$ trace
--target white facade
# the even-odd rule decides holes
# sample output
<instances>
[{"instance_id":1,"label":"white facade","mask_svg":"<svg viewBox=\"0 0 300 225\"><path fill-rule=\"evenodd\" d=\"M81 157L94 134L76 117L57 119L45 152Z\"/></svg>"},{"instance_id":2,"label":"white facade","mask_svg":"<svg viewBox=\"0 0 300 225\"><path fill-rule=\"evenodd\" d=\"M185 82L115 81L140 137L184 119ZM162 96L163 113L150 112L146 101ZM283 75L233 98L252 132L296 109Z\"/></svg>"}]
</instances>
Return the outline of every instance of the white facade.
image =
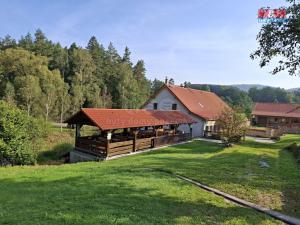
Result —
<instances>
[{"instance_id":1,"label":"white facade","mask_svg":"<svg viewBox=\"0 0 300 225\"><path fill-rule=\"evenodd\" d=\"M195 120L198 122L192 125L192 131L193 137L200 137L204 135L204 128L206 124L206 121L200 117L194 115L194 114L190 113L188 109L166 88L164 88L153 98L144 106L144 109L154 110L154 103L157 103L157 110L172 110L172 105L175 104L177 105L177 110L178 110L189 115ZM181 130L186 133L190 133L189 127L187 124L185 125L181 125L179 126L179 130Z\"/></svg>"}]
</instances>

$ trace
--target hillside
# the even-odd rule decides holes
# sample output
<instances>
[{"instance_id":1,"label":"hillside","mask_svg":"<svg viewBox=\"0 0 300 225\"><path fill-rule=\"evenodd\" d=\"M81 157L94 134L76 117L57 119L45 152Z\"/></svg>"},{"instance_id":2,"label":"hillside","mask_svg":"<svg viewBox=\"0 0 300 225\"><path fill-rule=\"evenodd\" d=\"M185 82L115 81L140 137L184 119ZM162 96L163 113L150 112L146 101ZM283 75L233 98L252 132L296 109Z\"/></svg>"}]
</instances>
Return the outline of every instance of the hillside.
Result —
<instances>
[{"instance_id":1,"label":"hillside","mask_svg":"<svg viewBox=\"0 0 300 225\"><path fill-rule=\"evenodd\" d=\"M244 91L248 92L250 88L257 87L255 88L261 89L265 87L271 87L269 86L258 84L232 84L234 85L230 85L228 86L236 87L241 90Z\"/></svg>"}]
</instances>

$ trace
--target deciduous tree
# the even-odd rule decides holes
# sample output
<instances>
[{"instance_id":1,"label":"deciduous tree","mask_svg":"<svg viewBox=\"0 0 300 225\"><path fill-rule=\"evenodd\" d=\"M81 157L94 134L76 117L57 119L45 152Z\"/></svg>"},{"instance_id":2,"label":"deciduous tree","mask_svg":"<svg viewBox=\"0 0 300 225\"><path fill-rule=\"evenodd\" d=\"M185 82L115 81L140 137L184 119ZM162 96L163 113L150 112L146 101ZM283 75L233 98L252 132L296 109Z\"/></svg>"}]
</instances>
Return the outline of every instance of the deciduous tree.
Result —
<instances>
[{"instance_id":1,"label":"deciduous tree","mask_svg":"<svg viewBox=\"0 0 300 225\"><path fill-rule=\"evenodd\" d=\"M259 46L257 50L250 55L252 59L258 58L260 60L259 65L262 67L269 65L272 60L276 60L275 68L272 71L273 75L281 71L286 70L291 75L299 75L300 51L300 6L299 1L287 0L290 4L286 9L287 19L264 24L261 29L258 35L257 34L257 39Z\"/></svg>"},{"instance_id":2,"label":"deciduous tree","mask_svg":"<svg viewBox=\"0 0 300 225\"><path fill-rule=\"evenodd\" d=\"M231 143L237 142L241 140L241 137L245 136L246 131L248 127L248 124L246 115L239 110L234 110L230 108L226 108L222 113L218 119L216 123L216 124L220 129L221 136L226 142Z\"/></svg>"}]
</instances>

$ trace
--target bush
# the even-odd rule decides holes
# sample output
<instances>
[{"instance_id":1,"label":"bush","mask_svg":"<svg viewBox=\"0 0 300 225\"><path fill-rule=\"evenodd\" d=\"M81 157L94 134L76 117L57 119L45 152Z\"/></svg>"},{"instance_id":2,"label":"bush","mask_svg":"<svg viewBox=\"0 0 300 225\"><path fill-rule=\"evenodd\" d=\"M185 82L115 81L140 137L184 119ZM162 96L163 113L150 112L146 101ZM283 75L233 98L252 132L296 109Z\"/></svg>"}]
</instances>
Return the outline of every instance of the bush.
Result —
<instances>
[{"instance_id":1,"label":"bush","mask_svg":"<svg viewBox=\"0 0 300 225\"><path fill-rule=\"evenodd\" d=\"M298 143L294 143L286 147L287 150L291 152L296 159L299 164L300 162L300 146L298 145L296 144Z\"/></svg>"},{"instance_id":2,"label":"bush","mask_svg":"<svg viewBox=\"0 0 300 225\"><path fill-rule=\"evenodd\" d=\"M3 101L0 101L0 164L22 165L35 164L37 156L37 151L39 147L39 141L42 136L46 135L47 131L47 127L45 123L31 117L27 116L26 113L11 105Z\"/></svg>"},{"instance_id":3,"label":"bush","mask_svg":"<svg viewBox=\"0 0 300 225\"><path fill-rule=\"evenodd\" d=\"M221 138L225 143L236 143L240 141L243 136L245 136L246 132L248 128L248 121L246 115L238 110L232 110L234 109L226 108L222 113L218 119L216 123L216 125L220 128L220 132Z\"/></svg>"}]
</instances>

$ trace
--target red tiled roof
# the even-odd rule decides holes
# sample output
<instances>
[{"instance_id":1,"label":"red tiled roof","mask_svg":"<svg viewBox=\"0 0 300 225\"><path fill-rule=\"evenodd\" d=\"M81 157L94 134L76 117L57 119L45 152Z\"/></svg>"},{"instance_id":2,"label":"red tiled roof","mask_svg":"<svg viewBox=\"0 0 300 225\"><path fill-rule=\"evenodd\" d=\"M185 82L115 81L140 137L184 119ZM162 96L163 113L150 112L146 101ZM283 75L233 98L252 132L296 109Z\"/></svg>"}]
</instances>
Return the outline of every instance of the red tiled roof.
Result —
<instances>
[{"instance_id":1,"label":"red tiled roof","mask_svg":"<svg viewBox=\"0 0 300 225\"><path fill-rule=\"evenodd\" d=\"M165 111L155 110L133 109L108 109L88 108L84 108L64 122L71 124L81 124L94 125L98 126L102 130L108 130L126 128L164 125L181 124L196 123L196 121L189 116L179 111Z\"/></svg>"},{"instance_id":2,"label":"red tiled roof","mask_svg":"<svg viewBox=\"0 0 300 225\"><path fill-rule=\"evenodd\" d=\"M205 91L188 88L181 87L173 85L165 85L186 108L192 113L207 120L216 120L225 108L229 108L229 106L219 97L214 93Z\"/></svg>"},{"instance_id":3,"label":"red tiled roof","mask_svg":"<svg viewBox=\"0 0 300 225\"><path fill-rule=\"evenodd\" d=\"M295 118L299 117L300 119L300 105L298 104L278 103L256 103L252 111L252 115L268 116L287 117L291 117Z\"/></svg>"}]
</instances>

